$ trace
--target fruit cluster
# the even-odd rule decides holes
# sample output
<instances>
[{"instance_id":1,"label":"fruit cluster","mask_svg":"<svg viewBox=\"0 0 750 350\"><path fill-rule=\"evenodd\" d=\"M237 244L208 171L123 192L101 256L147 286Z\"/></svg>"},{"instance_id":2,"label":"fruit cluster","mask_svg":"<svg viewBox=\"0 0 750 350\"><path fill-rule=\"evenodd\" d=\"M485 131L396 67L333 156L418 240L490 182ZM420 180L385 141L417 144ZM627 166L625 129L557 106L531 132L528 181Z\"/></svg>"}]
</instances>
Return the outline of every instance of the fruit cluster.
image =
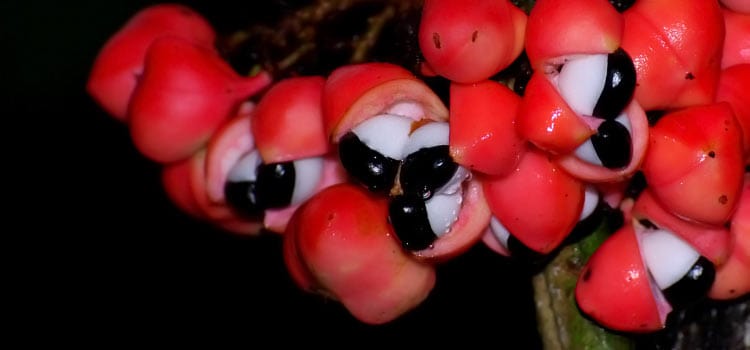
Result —
<instances>
[{"instance_id":1,"label":"fruit cluster","mask_svg":"<svg viewBox=\"0 0 750 350\"><path fill-rule=\"evenodd\" d=\"M461 254L481 242L502 255L521 260L541 260L554 254L573 235L589 232L605 218L616 228L585 265L575 290L580 310L602 325L618 331L647 332L664 328L667 313L702 298L733 299L750 293L750 10L746 1L692 0L639 0L629 6L613 6L608 0L538 0L528 14L508 1L425 0L417 37L424 60L416 73L393 63L377 62L343 65L325 76L297 76L274 79L263 71L249 77L238 75L215 49L216 32L204 17L183 5L165 4L142 9L103 46L90 74L87 91L110 114L129 126L135 147L150 159L164 165L162 182L170 198L185 212L239 235L273 231L283 235L283 255L291 277L301 288L339 300L359 321L375 324L389 322L423 302L435 284L435 265ZM527 58L532 73L501 84L496 77L514 62ZM448 102L440 99L425 79L438 76L450 85Z\"/></svg>"}]
</instances>

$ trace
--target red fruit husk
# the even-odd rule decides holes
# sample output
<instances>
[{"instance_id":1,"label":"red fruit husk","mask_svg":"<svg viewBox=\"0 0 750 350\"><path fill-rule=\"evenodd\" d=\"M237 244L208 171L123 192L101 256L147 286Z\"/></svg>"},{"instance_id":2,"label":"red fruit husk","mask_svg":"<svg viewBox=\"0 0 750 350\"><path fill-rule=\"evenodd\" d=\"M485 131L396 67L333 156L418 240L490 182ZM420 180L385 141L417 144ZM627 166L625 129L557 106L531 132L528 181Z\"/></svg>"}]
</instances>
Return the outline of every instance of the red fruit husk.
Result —
<instances>
[{"instance_id":1,"label":"red fruit husk","mask_svg":"<svg viewBox=\"0 0 750 350\"><path fill-rule=\"evenodd\" d=\"M301 287L334 298L342 303L354 317L365 323L380 324L388 322L415 308L427 297L435 282L435 272L432 266L418 261L401 248L387 220L387 201L383 198L377 198L358 186L347 184L340 184L328 188L317 194L299 208L293 217L284 236L285 261L296 283Z\"/></svg>"},{"instance_id":2,"label":"red fruit husk","mask_svg":"<svg viewBox=\"0 0 750 350\"><path fill-rule=\"evenodd\" d=\"M570 0L566 1L550 0L538 0L535 4L529 15L526 31L525 49L533 68L538 71L545 71L549 64L561 64L565 56L583 54L607 54L615 51L620 45L623 28L623 22L622 17L607 0Z\"/></svg>"},{"instance_id":3,"label":"red fruit husk","mask_svg":"<svg viewBox=\"0 0 750 350\"><path fill-rule=\"evenodd\" d=\"M267 86L270 82L270 77L265 72L249 78L241 77L213 51L195 45L188 41L173 37L165 37L153 42L147 54L143 74L133 94L128 112L132 138L135 145L146 157L161 163L168 163L186 158L205 145L211 135L224 123L236 113L241 103Z\"/></svg>"},{"instance_id":4,"label":"red fruit husk","mask_svg":"<svg viewBox=\"0 0 750 350\"><path fill-rule=\"evenodd\" d=\"M330 151L330 145L326 134L323 128L322 109L322 92L325 81L323 77L317 76L288 78L275 83L263 96L258 103L252 122L252 132L255 137L256 145L261 157L265 163L273 163L291 161L311 157L324 155Z\"/></svg>"},{"instance_id":5,"label":"red fruit husk","mask_svg":"<svg viewBox=\"0 0 750 350\"><path fill-rule=\"evenodd\" d=\"M654 294L659 292L653 285L642 258L633 224L627 223L606 240L592 255L582 270L576 285L575 295L577 303L581 311L605 327L618 331L643 333L659 330L664 327L667 315L672 308Z\"/></svg>"},{"instance_id":6,"label":"red fruit husk","mask_svg":"<svg viewBox=\"0 0 750 350\"><path fill-rule=\"evenodd\" d=\"M651 129L648 150L642 166L642 170L653 194L664 206L668 211L683 218L711 225L723 225L728 221L734 211L741 192L744 168L741 131L739 125L735 119L729 104L722 102L710 105L687 108L666 114Z\"/></svg>"},{"instance_id":7,"label":"red fruit husk","mask_svg":"<svg viewBox=\"0 0 750 350\"><path fill-rule=\"evenodd\" d=\"M90 72L86 87L87 92L112 116L121 121L126 121L128 104L139 77L142 73L147 49L158 38L168 36L180 37L208 49L214 48L215 33L210 23L199 14L186 6L174 4L158 4L143 9L130 18L125 25L109 38L99 52Z\"/></svg>"},{"instance_id":8,"label":"red fruit husk","mask_svg":"<svg viewBox=\"0 0 750 350\"><path fill-rule=\"evenodd\" d=\"M399 104L413 104L419 111L418 115L409 116L417 120L426 119L436 121L448 121L448 112L445 106L426 84L402 67L388 63L365 63L348 65L338 68L331 73L326 81L323 93L323 112L325 129L332 143L337 143L340 137L364 120L385 112L390 108Z\"/></svg>"},{"instance_id":9,"label":"red fruit husk","mask_svg":"<svg viewBox=\"0 0 750 350\"><path fill-rule=\"evenodd\" d=\"M645 110L677 108L711 103L714 97L719 76L725 29L720 7L716 0L693 0L688 7L680 0L652 0L637 2L623 14L625 23L621 47L632 57L637 73L637 84L634 97Z\"/></svg>"},{"instance_id":10,"label":"red fruit husk","mask_svg":"<svg viewBox=\"0 0 750 350\"><path fill-rule=\"evenodd\" d=\"M454 0L426 0L423 6L419 29L419 46L426 61L434 72L456 82L467 83L479 82L488 78L510 65L519 55L523 48L526 20L526 14L507 0L472 1Z\"/></svg>"},{"instance_id":11,"label":"red fruit husk","mask_svg":"<svg viewBox=\"0 0 750 350\"><path fill-rule=\"evenodd\" d=\"M451 84L450 91L450 153L455 162L473 171L481 172L490 175L503 175L513 170L518 162L522 152L526 146L525 142L517 132L515 128L515 120L519 104L521 99L512 91L503 84L487 80L473 84Z\"/></svg>"},{"instance_id":12,"label":"red fruit husk","mask_svg":"<svg viewBox=\"0 0 750 350\"><path fill-rule=\"evenodd\" d=\"M523 155L516 169L506 176L488 178L484 179L484 189L486 198L492 213L508 230L516 238L529 248L542 254L548 253L557 248L568 235L579 220L584 200L584 184L560 169L546 153L536 149L529 149Z\"/></svg>"},{"instance_id":13,"label":"red fruit husk","mask_svg":"<svg viewBox=\"0 0 750 350\"><path fill-rule=\"evenodd\" d=\"M743 14L724 9L722 11L725 27L725 37L722 56L721 67L724 69L739 64L750 64L750 13Z\"/></svg>"}]
</instances>

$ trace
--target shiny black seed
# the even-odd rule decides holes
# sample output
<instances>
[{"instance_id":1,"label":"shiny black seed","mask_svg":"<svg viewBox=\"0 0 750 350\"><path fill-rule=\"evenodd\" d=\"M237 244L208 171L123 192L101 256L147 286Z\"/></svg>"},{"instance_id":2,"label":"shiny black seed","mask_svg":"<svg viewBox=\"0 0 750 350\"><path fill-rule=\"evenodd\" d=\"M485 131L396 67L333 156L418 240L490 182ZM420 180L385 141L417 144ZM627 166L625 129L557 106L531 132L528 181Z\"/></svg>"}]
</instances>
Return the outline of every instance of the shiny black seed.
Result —
<instances>
[{"instance_id":1,"label":"shiny black seed","mask_svg":"<svg viewBox=\"0 0 750 350\"><path fill-rule=\"evenodd\" d=\"M676 309L686 307L701 299L706 296L714 281L716 272L713 264L705 257L701 256L685 275L685 276L674 284L665 289L663 292L668 302Z\"/></svg>"},{"instance_id":2,"label":"shiny black seed","mask_svg":"<svg viewBox=\"0 0 750 350\"><path fill-rule=\"evenodd\" d=\"M646 228L654 230L658 229L658 228L653 222L645 218L643 219L638 220L639 224Z\"/></svg>"},{"instance_id":3,"label":"shiny black seed","mask_svg":"<svg viewBox=\"0 0 750 350\"><path fill-rule=\"evenodd\" d=\"M513 259L526 263L532 266L543 266L550 259L549 255L538 252L530 248L511 234L508 238L507 247Z\"/></svg>"},{"instance_id":4,"label":"shiny black seed","mask_svg":"<svg viewBox=\"0 0 750 350\"><path fill-rule=\"evenodd\" d=\"M621 13L623 12L634 5L635 1L636 0L609 0L610 3L614 6L617 11Z\"/></svg>"},{"instance_id":5,"label":"shiny black seed","mask_svg":"<svg viewBox=\"0 0 750 350\"><path fill-rule=\"evenodd\" d=\"M397 236L405 249L414 251L428 248L437 238L430 226L425 202L420 197L405 195L394 196L389 205L389 219Z\"/></svg>"},{"instance_id":6,"label":"shiny black seed","mask_svg":"<svg viewBox=\"0 0 750 350\"><path fill-rule=\"evenodd\" d=\"M595 150L604 167L612 169L625 167L630 163L632 150L631 149L631 136L626 127L622 124L613 120L606 120L599 126L597 134L590 137Z\"/></svg>"},{"instance_id":7,"label":"shiny black seed","mask_svg":"<svg viewBox=\"0 0 750 350\"><path fill-rule=\"evenodd\" d=\"M370 148L360 140L358 136L352 132L347 132L341 139L339 145L339 156L343 166L354 179L364 185L371 191L375 192L388 193L393 186L400 162L392 158L385 156Z\"/></svg>"},{"instance_id":8,"label":"shiny black seed","mask_svg":"<svg viewBox=\"0 0 750 350\"><path fill-rule=\"evenodd\" d=\"M458 166L451 158L449 152L449 147L445 145L423 148L408 155L404 160L402 165L399 179L401 187L404 193L418 196L425 200L430 198L433 194L435 190L446 184L453 176L458 168Z\"/></svg>"},{"instance_id":9,"label":"shiny black seed","mask_svg":"<svg viewBox=\"0 0 750 350\"><path fill-rule=\"evenodd\" d=\"M643 172L639 170L640 171L636 171L629 181L624 193L625 197L628 198L637 199L640 195L648 186L647 181Z\"/></svg>"},{"instance_id":10,"label":"shiny black seed","mask_svg":"<svg viewBox=\"0 0 750 350\"><path fill-rule=\"evenodd\" d=\"M230 207L234 208L239 214L251 217L257 217L262 215L264 208L261 207L257 201L256 194L256 182L250 181L240 181L238 182L228 182L225 184L224 191L225 198Z\"/></svg>"},{"instance_id":11,"label":"shiny black seed","mask_svg":"<svg viewBox=\"0 0 750 350\"><path fill-rule=\"evenodd\" d=\"M624 219L622 211L618 208L613 208L606 202L600 199L594 211L588 216L577 223L565 240L565 244L570 244L575 243L588 236L603 224L605 224L609 232L616 232L624 223Z\"/></svg>"},{"instance_id":12,"label":"shiny black seed","mask_svg":"<svg viewBox=\"0 0 750 350\"><path fill-rule=\"evenodd\" d=\"M619 49L608 55L607 72L605 80L605 84L601 94L593 111L594 116L610 120L617 118L630 101L634 92L636 81L636 70L630 57L623 49Z\"/></svg>"},{"instance_id":13,"label":"shiny black seed","mask_svg":"<svg viewBox=\"0 0 750 350\"><path fill-rule=\"evenodd\" d=\"M295 170L293 162L285 162L281 163L262 164L258 167L257 172L256 188L255 189L258 202L264 209L273 208L278 208L287 206L290 204L294 189L295 181Z\"/></svg>"}]
</instances>

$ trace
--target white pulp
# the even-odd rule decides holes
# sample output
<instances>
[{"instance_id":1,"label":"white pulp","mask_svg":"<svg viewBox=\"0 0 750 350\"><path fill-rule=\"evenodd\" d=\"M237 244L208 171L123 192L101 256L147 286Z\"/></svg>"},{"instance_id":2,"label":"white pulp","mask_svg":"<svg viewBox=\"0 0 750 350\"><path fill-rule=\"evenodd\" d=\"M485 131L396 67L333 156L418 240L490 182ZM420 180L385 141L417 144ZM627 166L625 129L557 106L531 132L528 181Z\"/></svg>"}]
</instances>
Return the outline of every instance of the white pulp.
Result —
<instances>
[{"instance_id":1,"label":"white pulp","mask_svg":"<svg viewBox=\"0 0 750 350\"><path fill-rule=\"evenodd\" d=\"M644 232L641 238L641 252L647 267L658 287L663 290L674 284L687 274L687 273L700 257L699 253L685 241L667 230L658 229Z\"/></svg>"},{"instance_id":2,"label":"white pulp","mask_svg":"<svg viewBox=\"0 0 750 350\"><path fill-rule=\"evenodd\" d=\"M363 143L373 150L387 157L398 160L402 160L402 151L409 137L414 120L410 118L398 115L387 114L383 114L368 119L354 127L352 130L359 138Z\"/></svg>"},{"instance_id":3,"label":"white pulp","mask_svg":"<svg viewBox=\"0 0 750 350\"><path fill-rule=\"evenodd\" d=\"M490 227L491 231L496 238L502 246L508 249L508 240L510 236L510 233L506 227L494 216L491 216Z\"/></svg>"},{"instance_id":4,"label":"white pulp","mask_svg":"<svg viewBox=\"0 0 750 350\"><path fill-rule=\"evenodd\" d=\"M313 157L311 158L306 158L294 161L295 173L295 181L294 188L290 204L292 205L300 203L311 197L314 193L321 181L323 170L323 159L319 157Z\"/></svg>"},{"instance_id":5,"label":"white pulp","mask_svg":"<svg viewBox=\"0 0 750 350\"><path fill-rule=\"evenodd\" d=\"M446 122L431 122L421 126L412 132L404 146L402 152L404 157L423 148L427 148L437 146L448 145L449 141L449 124Z\"/></svg>"},{"instance_id":6,"label":"white pulp","mask_svg":"<svg viewBox=\"0 0 750 350\"><path fill-rule=\"evenodd\" d=\"M568 104L577 114L591 116L599 98L605 86L608 61L608 56L605 54L595 54L593 55L583 55L566 62L562 67L558 77L558 90L563 98Z\"/></svg>"},{"instance_id":7,"label":"white pulp","mask_svg":"<svg viewBox=\"0 0 750 350\"><path fill-rule=\"evenodd\" d=\"M254 150L244 155L240 159L231 169L227 175L227 181L230 182L256 181L257 176L256 171L257 167L262 163L262 161L257 150Z\"/></svg>"}]
</instances>

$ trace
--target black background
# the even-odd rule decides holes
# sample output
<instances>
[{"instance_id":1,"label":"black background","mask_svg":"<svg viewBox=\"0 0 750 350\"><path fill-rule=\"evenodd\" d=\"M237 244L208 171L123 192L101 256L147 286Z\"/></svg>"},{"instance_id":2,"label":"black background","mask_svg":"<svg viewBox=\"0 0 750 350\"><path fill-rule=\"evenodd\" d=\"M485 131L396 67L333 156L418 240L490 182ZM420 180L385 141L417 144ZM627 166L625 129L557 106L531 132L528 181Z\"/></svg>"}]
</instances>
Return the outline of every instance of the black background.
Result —
<instances>
[{"instance_id":1,"label":"black background","mask_svg":"<svg viewBox=\"0 0 750 350\"><path fill-rule=\"evenodd\" d=\"M29 344L39 340L80 344L166 344L232 340L244 348L270 340L275 344L329 345L420 344L429 346L454 341L533 349L541 347L535 329L532 292L528 275L480 245L467 254L439 267L437 285L427 300L415 310L384 326L365 325L352 318L339 304L299 290L288 277L280 255L281 236L240 237L219 231L176 210L162 192L158 165L147 160L133 148L125 125L109 117L85 94L84 87L88 72L99 48L135 12L153 1L14 1L0 5L5 60L3 96L9 98L4 135L10 160L5 172L27 180L9 185L8 193L21 189L21 197L11 197L11 219L21 219L9 235L32 241L9 268L16 280L9 289L20 291L11 304L19 311L12 321ZM203 14L221 31L264 14L263 7L250 0L241 5L218 1L185 2Z\"/></svg>"}]
</instances>

